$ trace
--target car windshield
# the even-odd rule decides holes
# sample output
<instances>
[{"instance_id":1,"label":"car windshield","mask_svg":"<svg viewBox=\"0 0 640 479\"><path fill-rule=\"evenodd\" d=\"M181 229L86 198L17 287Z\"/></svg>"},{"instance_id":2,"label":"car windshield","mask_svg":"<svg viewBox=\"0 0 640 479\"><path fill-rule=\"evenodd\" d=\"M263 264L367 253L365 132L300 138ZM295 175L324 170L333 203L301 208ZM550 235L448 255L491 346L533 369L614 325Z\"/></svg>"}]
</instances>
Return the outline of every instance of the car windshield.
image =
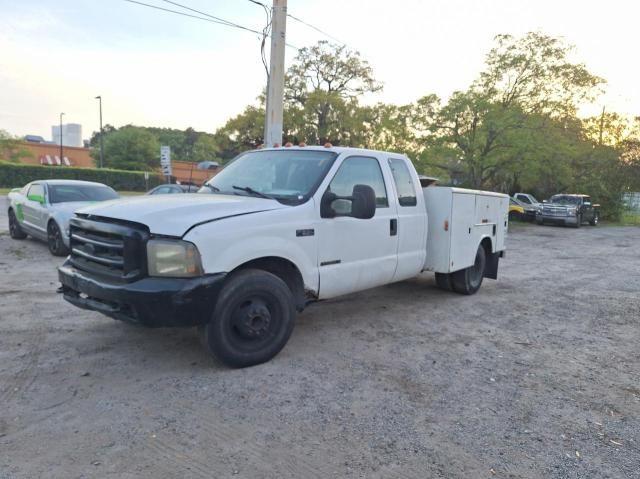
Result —
<instances>
[{"instance_id":1,"label":"car windshield","mask_svg":"<svg viewBox=\"0 0 640 479\"><path fill-rule=\"evenodd\" d=\"M112 189L106 186L94 185L48 185L50 203L55 203L93 201L104 201L118 198L118 194Z\"/></svg>"},{"instance_id":2,"label":"car windshield","mask_svg":"<svg viewBox=\"0 0 640 479\"><path fill-rule=\"evenodd\" d=\"M272 198L287 204L300 204L306 201L315 191L338 155L334 152L327 151L292 149L279 149L277 150L256 150L245 153L236 158L219 173L203 185L199 192Z\"/></svg>"},{"instance_id":3,"label":"car windshield","mask_svg":"<svg viewBox=\"0 0 640 479\"><path fill-rule=\"evenodd\" d=\"M578 197L573 196L561 195L556 195L558 196L553 196L551 199L551 203L555 204L566 205L579 205L580 201Z\"/></svg>"}]
</instances>

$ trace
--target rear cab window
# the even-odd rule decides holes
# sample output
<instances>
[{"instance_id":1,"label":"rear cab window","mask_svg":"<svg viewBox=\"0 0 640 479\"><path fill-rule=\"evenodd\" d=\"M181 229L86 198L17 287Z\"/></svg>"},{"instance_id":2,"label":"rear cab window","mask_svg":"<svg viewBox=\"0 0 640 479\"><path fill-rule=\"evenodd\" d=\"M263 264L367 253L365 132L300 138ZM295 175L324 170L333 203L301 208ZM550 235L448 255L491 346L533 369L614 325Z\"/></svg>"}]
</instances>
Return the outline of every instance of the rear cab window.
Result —
<instances>
[{"instance_id":1,"label":"rear cab window","mask_svg":"<svg viewBox=\"0 0 640 479\"><path fill-rule=\"evenodd\" d=\"M412 207L417 206L417 199L415 187L408 167L404 159L396 158L390 158L388 161L393 177L397 193L398 202L401 207Z\"/></svg>"}]
</instances>

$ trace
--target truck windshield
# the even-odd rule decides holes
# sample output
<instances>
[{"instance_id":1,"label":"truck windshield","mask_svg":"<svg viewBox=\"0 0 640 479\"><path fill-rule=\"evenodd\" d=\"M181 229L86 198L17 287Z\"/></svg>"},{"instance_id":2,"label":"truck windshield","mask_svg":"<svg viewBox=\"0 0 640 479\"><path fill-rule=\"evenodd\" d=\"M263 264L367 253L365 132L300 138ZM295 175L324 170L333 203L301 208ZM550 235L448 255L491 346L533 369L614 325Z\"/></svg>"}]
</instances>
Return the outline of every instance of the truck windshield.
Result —
<instances>
[{"instance_id":1,"label":"truck windshield","mask_svg":"<svg viewBox=\"0 0 640 479\"><path fill-rule=\"evenodd\" d=\"M553 196L551 199L551 203L555 204L566 205L579 205L581 200L577 197L561 195L558 196Z\"/></svg>"},{"instance_id":2,"label":"truck windshield","mask_svg":"<svg viewBox=\"0 0 640 479\"><path fill-rule=\"evenodd\" d=\"M247 152L237 157L218 174L203 185L199 192L221 194L250 196L272 198L287 204L300 204L308 200L315 191L338 155L334 152L328 151L293 149L279 149L277 150L258 150Z\"/></svg>"}]
</instances>

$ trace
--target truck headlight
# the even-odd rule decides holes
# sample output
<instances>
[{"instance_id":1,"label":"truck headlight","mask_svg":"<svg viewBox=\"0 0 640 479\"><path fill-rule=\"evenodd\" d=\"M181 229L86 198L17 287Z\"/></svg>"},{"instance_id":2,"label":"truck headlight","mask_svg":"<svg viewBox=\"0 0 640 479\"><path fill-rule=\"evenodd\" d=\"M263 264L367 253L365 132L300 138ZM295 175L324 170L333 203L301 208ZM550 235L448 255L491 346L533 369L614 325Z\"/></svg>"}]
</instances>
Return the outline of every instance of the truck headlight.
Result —
<instances>
[{"instance_id":1,"label":"truck headlight","mask_svg":"<svg viewBox=\"0 0 640 479\"><path fill-rule=\"evenodd\" d=\"M192 277L201 276L203 272L200 255L195 245L186 241L178 240L153 239L147 242L147 258L148 272L150 276L173 277Z\"/></svg>"},{"instance_id":2,"label":"truck headlight","mask_svg":"<svg viewBox=\"0 0 640 479\"><path fill-rule=\"evenodd\" d=\"M577 208L568 208L567 211L569 215L576 215L577 213Z\"/></svg>"}]
</instances>

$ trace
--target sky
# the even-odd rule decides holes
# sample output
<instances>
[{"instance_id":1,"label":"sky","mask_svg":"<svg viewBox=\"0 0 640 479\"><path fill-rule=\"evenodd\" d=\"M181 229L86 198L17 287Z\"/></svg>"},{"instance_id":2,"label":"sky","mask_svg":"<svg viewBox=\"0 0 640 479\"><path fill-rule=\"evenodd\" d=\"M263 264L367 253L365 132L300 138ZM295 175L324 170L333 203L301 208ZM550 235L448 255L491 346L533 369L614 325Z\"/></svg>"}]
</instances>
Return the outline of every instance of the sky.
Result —
<instances>
[{"instance_id":1,"label":"sky","mask_svg":"<svg viewBox=\"0 0 640 479\"><path fill-rule=\"evenodd\" d=\"M0 0L0 128L15 135L36 134L51 140L51 125L57 124L62 111L65 123L81 123L85 139L99 128L98 95L103 97L103 123L118 126L132 124L212 132L253 102L265 86L266 76L260 58L260 40L256 34L160 11L121 0ZM533 30L561 38L575 46L572 61L585 63L590 72L607 79L606 93L594 103L581 108L582 115L598 114L603 108L632 116L640 116L640 68L637 27L640 5L636 1L552 0L288 0L288 13L316 26L358 52L370 63L375 77L385 85L381 93L365 98L366 102L408 103L433 92L445 99L455 90L464 90L476 78L497 34L523 35ZM260 31L265 24L264 9L248 0L175 0L182 4ZM287 42L296 47L310 46L328 37L289 18L287 24ZM167 8L180 9L164 0L140 0ZM286 48L286 62L289 66L296 53L295 48Z\"/></svg>"}]
</instances>

